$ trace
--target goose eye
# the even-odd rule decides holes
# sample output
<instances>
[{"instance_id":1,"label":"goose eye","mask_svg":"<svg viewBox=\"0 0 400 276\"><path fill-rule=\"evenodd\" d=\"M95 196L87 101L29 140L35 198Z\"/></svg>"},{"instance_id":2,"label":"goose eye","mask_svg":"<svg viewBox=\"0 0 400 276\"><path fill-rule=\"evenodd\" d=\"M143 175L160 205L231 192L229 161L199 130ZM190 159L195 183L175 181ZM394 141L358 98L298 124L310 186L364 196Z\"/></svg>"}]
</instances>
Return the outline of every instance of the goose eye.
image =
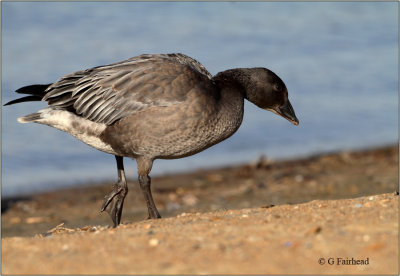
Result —
<instances>
[{"instance_id":1,"label":"goose eye","mask_svg":"<svg viewBox=\"0 0 400 276\"><path fill-rule=\"evenodd\" d=\"M274 84L274 89L277 91L282 92L283 91L283 87L278 84Z\"/></svg>"}]
</instances>

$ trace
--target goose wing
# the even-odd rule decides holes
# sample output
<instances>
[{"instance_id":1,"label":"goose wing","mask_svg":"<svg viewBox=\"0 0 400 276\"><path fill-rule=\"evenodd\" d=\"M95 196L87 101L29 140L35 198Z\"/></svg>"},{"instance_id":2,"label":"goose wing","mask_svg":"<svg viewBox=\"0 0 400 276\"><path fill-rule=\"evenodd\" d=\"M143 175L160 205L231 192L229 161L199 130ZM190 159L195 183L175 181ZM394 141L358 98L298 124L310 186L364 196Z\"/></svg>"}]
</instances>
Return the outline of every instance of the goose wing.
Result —
<instances>
[{"instance_id":1,"label":"goose wing","mask_svg":"<svg viewBox=\"0 0 400 276\"><path fill-rule=\"evenodd\" d=\"M141 55L121 62L80 71L61 77L58 81L49 86L43 99L51 106L66 109L92 121L109 125L120 119L153 106L168 106L185 101L189 91L197 90L201 93L210 93L213 89L212 75L197 61L183 54L161 54L157 55Z\"/></svg>"}]
</instances>

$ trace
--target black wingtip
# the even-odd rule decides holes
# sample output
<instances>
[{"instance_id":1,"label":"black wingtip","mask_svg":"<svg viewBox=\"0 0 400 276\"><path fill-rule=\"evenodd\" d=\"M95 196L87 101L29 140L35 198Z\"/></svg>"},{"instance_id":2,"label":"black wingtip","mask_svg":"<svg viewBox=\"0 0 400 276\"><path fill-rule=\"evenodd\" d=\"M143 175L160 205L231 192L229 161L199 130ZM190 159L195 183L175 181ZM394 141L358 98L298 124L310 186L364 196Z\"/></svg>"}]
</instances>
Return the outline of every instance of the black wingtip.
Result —
<instances>
[{"instance_id":1,"label":"black wingtip","mask_svg":"<svg viewBox=\"0 0 400 276\"><path fill-rule=\"evenodd\" d=\"M8 102L3 105L4 106L10 105L23 102L34 101L41 101L41 97L37 96L33 96L35 95L31 96L28 96L16 99Z\"/></svg>"},{"instance_id":2,"label":"black wingtip","mask_svg":"<svg viewBox=\"0 0 400 276\"><path fill-rule=\"evenodd\" d=\"M31 85L22 87L16 90L17 93L22 94L28 94L37 96L41 96L43 97L45 93L45 90L52 84L34 84L36 85Z\"/></svg>"},{"instance_id":3,"label":"black wingtip","mask_svg":"<svg viewBox=\"0 0 400 276\"><path fill-rule=\"evenodd\" d=\"M31 96L28 96L13 100L3 105L4 106L10 105L23 102L34 101L41 101L44 96L46 92L45 93L46 89L52 84L34 84L36 85L31 85L22 87L16 90L15 92L21 94L27 94Z\"/></svg>"}]
</instances>

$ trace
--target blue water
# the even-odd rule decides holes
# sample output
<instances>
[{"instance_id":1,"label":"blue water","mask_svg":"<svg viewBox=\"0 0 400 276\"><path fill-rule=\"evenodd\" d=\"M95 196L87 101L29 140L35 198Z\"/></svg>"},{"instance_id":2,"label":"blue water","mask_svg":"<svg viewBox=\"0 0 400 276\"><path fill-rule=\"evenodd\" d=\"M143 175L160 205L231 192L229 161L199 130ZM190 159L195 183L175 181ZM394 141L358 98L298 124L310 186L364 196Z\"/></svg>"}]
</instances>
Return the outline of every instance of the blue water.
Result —
<instances>
[{"instance_id":1,"label":"blue water","mask_svg":"<svg viewBox=\"0 0 400 276\"><path fill-rule=\"evenodd\" d=\"M144 53L182 52L199 60L213 74L234 67L267 67L279 75L286 83L292 104L300 121L298 128L273 114L246 103L243 124L236 134L229 139L197 155L179 160L156 160L151 175L233 164L255 160L262 154L275 159L290 158L323 152L347 149L356 149L397 143L398 137L398 2L303 2L255 2L251 3L221 2L186 3L178 2L72 2L68 3L46 2L2 2L2 103L16 97L13 91L24 85L53 82L63 75L78 70L114 62ZM44 107L45 103L27 103L2 108L2 196L30 193L84 183L116 179L116 169L114 157L95 150L64 133L46 126L31 124L19 124L15 119ZM125 166L129 178L136 178L136 163L127 160Z\"/></svg>"}]
</instances>

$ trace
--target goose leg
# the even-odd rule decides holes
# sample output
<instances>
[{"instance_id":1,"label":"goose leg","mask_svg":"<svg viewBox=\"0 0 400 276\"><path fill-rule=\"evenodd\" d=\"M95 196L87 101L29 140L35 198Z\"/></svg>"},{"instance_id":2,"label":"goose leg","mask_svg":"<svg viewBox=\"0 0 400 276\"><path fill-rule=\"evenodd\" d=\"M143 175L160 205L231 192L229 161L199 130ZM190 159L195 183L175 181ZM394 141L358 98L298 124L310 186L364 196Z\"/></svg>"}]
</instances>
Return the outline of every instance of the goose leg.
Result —
<instances>
[{"instance_id":1,"label":"goose leg","mask_svg":"<svg viewBox=\"0 0 400 276\"><path fill-rule=\"evenodd\" d=\"M104 198L103 204L101 210L102 212L105 211L109 204L113 201L109 213L113 221L115 227L120 224L124 200L128 192L127 182L124 171L123 161L123 157L119 156L115 156L116 158L118 173L118 182L113 186L113 190L108 194Z\"/></svg>"},{"instance_id":2,"label":"goose leg","mask_svg":"<svg viewBox=\"0 0 400 276\"><path fill-rule=\"evenodd\" d=\"M155 205L152 195L150 187L151 183L151 179L149 175L139 175L139 181L140 187L145 199L147 205L148 211L148 215L149 213L148 219L154 219L161 218L161 216L158 211Z\"/></svg>"}]
</instances>

